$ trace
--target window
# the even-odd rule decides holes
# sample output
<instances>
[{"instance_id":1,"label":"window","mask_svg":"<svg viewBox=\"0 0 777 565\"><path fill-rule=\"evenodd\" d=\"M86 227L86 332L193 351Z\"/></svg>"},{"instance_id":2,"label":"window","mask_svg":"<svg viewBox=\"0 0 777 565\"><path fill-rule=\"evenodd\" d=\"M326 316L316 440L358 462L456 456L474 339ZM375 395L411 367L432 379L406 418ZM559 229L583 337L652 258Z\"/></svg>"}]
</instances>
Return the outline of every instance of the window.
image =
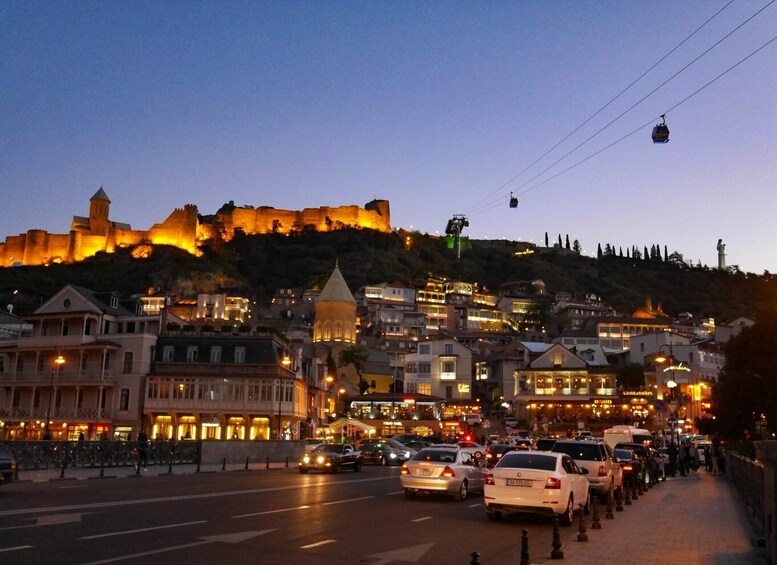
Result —
<instances>
[{"instance_id":1,"label":"window","mask_svg":"<svg viewBox=\"0 0 777 565\"><path fill-rule=\"evenodd\" d=\"M161 359L165 362L171 362L173 361L174 353L174 346L171 346L167 345L163 347L163 359Z\"/></svg>"},{"instance_id":2,"label":"window","mask_svg":"<svg viewBox=\"0 0 777 565\"><path fill-rule=\"evenodd\" d=\"M446 355L452 355L453 353L453 344L445 344L444 349L445 356Z\"/></svg>"},{"instance_id":3,"label":"window","mask_svg":"<svg viewBox=\"0 0 777 565\"><path fill-rule=\"evenodd\" d=\"M0 355L0 373L5 372L5 355Z\"/></svg>"},{"instance_id":4,"label":"window","mask_svg":"<svg viewBox=\"0 0 777 565\"><path fill-rule=\"evenodd\" d=\"M451 386L446 386L445 389L445 397L446 399L450 399L453 398L453 387Z\"/></svg>"},{"instance_id":5,"label":"window","mask_svg":"<svg viewBox=\"0 0 777 565\"><path fill-rule=\"evenodd\" d=\"M221 362L221 356L222 350L221 346L212 346L210 352L210 362L217 363Z\"/></svg>"},{"instance_id":6,"label":"window","mask_svg":"<svg viewBox=\"0 0 777 565\"><path fill-rule=\"evenodd\" d=\"M218 396L215 385L214 383L202 383L198 388L198 400L218 400Z\"/></svg>"},{"instance_id":7,"label":"window","mask_svg":"<svg viewBox=\"0 0 777 565\"><path fill-rule=\"evenodd\" d=\"M69 324L67 321L63 321L62 327L62 331L61 335L64 336L70 335L69 334Z\"/></svg>"},{"instance_id":8,"label":"window","mask_svg":"<svg viewBox=\"0 0 777 565\"><path fill-rule=\"evenodd\" d=\"M237 363L245 363L245 347L243 346L237 346L236 348L235 346L234 358L234 362Z\"/></svg>"},{"instance_id":9,"label":"window","mask_svg":"<svg viewBox=\"0 0 777 565\"><path fill-rule=\"evenodd\" d=\"M81 357L81 363L80 368L82 372L87 370L88 364L88 355L87 353L83 353Z\"/></svg>"},{"instance_id":10,"label":"window","mask_svg":"<svg viewBox=\"0 0 777 565\"><path fill-rule=\"evenodd\" d=\"M431 364L429 363L418 363L418 371L419 375L423 374L428 375L432 374L431 373Z\"/></svg>"},{"instance_id":11,"label":"window","mask_svg":"<svg viewBox=\"0 0 777 565\"><path fill-rule=\"evenodd\" d=\"M430 350L431 346L428 344L420 344L418 347L418 353L427 355L430 354Z\"/></svg>"},{"instance_id":12,"label":"window","mask_svg":"<svg viewBox=\"0 0 777 565\"><path fill-rule=\"evenodd\" d=\"M48 334L48 325L47 323L43 323L41 327L41 335L42 337L46 337Z\"/></svg>"},{"instance_id":13,"label":"window","mask_svg":"<svg viewBox=\"0 0 777 565\"><path fill-rule=\"evenodd\" d=\"M125 352L124 356L123 371L124 374L132 373L133 363L133 352Z\"/></svg>"},{"instance_id":14,"label":"window","mask_svg":"<svg viewBox=\"0 0 777 565\"><path fill-rule=\"evenodd\" d=\"M420 394L431 395L431 383L416 383L416 388L415 392L419 393Z\"/></svg>"},{"instance_id":15,"label":"window","mask_svg":"<svg viewBox=\"0 0 777 565\"><path fill-rule=\"evenodd\" d=\"M178 378L173 380L173 399L194 399L194 379L188 378Z\"/></svg>"},{"instance_id":16,"label":"window","mask_svg":"<svg viewBox=\"0 0 777 565\"><path fill-rule=\"evenodd\" d=\"M260 388L260 401L268 401L272 400L273 394L272 395L273 387L272 382L267 382L261 383Z\"/></svg>"},{"instance_id":17,"label":"window","mask_svg":"<svg viewBox=\"0 0 777 565\"><path fill-rule=\"evenodd\" d=\"M129 400L130 390L126 388L121 389L120 397L119 410L121 411L125 411L129 410Z\"/></svg>"},{"instance_id":18,"label":"window","mask_svg":"<svg viewBox=\"0 0 777 565\"><path fill-rule=\"evenodd\" d=\"M92 320L86 320L84 330L84 335L91 335L92 327Z\"/></svg>"},{"instance_id":19,"label":"window","mask_svg":"<svg viewBox=\"0 0 777 565\"><path fill-rule=\"evenodd\" d=\"M196 346L188 346L187 349L187 362L194 363L192 362L197 362L198 352L198 347Z\"/></svg>"},{"instance_id":20,"label":"window","mask_svg":"<svg viewBox=\"0 0 777 565\"><path fill-rule=\"evenodd\" d=\"M44 360L42 356L39 356L37 360L37 370L39 373L43 371L44 369Z\"/></svg>"}]
</instances>

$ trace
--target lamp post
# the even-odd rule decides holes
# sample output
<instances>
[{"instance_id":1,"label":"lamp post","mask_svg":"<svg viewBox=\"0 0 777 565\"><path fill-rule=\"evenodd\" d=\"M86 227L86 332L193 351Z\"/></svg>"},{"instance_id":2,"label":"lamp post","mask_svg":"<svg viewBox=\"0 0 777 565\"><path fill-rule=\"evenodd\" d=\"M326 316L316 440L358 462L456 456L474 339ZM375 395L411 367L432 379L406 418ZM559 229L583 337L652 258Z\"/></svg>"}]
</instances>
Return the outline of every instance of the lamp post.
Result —
<instances>
[{"instance_id":1,"label":"lamp post","mask_svg":"<svg viewBox=\"0 0 777 565\"><path fill-rule=\"evenodd\" d=\"M46 417L46 434L50 440L52 438L50 430L51 424L51 413L54 388L54 382L55 374L60 367L65 364L65 358L60 354L58 354L54 361L51 372L51 377L49 391L48 407Z\"/></svg>"},{"instance_id":2,"label":"lamp post","mask_svg":"<svg viewBox=\"0 0 777 565\"><path fill-rule=\"evenodd\" d=\"M283 389L283 379L279 377L278 382L278 416L277 435L277 439L280 440L281 438L281 427L282 411ZM281 363L283 367L288 368L291 364L291 359L287 352L285 353L282 359Z\"/></svg>"},{"instance_id":3,"label":"lamp post","mask_svg":"<svg viewBox=\"0 0 777 565\"><path fill-rule=\"evenodd\" d=\"M345 388L339 388L338 391L336 405L336 411L337 409L337 405L341 404L340 403L340 396L346 392ZM341 427L341 444L344 444L344 431L345 423L344 421Z\"/></svg>"}]
</instances>

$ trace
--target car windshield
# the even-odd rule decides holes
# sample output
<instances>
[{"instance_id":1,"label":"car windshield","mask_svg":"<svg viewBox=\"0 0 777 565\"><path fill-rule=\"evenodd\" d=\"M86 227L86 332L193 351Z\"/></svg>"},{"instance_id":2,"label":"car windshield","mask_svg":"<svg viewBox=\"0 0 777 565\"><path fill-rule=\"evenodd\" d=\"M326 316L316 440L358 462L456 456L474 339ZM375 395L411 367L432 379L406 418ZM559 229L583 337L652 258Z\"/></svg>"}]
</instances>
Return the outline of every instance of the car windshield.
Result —
<instances>
[{"instance_id":1,"label":"car windshield","mask_svg":"<svg viewBox=\"0 0 777 565\"><path fill-rule=\"evenodd\" d=\"M556 442L556 439L538 439L536 445L536 449L540 451L550 451Z\"/></svg>"},{"instance_id":2,"label":"car windshield","mask_svg":"<svg viewBox=\"0 0 777 565\"><path fill-rule=\"evenodd\" d=\"M633 454L630 450L624 449L615 449L614 452L615 457L621 460L625 461L629 461L633 459Z\"/></svg>"},{"instance_id":3,"label":"car windshield","mask_svg":"<svg viewBox=\"0 0 777 565\"><path fill-rule=\"evenodd\" d=\"M445 449L421 449L412 459L415 461L442 462L451 463L455 462L456 456L456 451Z\"/></svg>"},{"instance_id":4,"label":"car windshield","mask_svg":"<svg viewBox=\"0 0 777 565\"><path fill-rule=\"evenodd\" d=\"M513 451L504 455L496 466L496 468L519 468L552 471L556 470L556 463L557 459L555 456L526 452L519 452Z\"/></svg>"},{"instance_id":5,"label":"car windshield","mask_svg":"<svg viewBox=\"0 0 777 565\"><path fill-rule=\"evenodd\" d=\"M575 460L599 461L603 460L602 451L600 447L597 443L585 442L556 442L551 451L565 453Z\"/></svg>"},{"instance_id":6,"label":"car windshield","mask_svg":"<svg viewBox=\"0 0 777 565\"><path fill-rule=\"evenodd\" d=\"M326 445L321 445L315 448L312 452L319 453L343 453L343 446L335 444L324 444Z\"/></svg>"},{"instance_id":7,"label":"car windshield","mask_svg":"<svg viewBox=\"0 0 777 565\"><path fill-rule=\"evenodd\" d=\"M648 456L648 452L646 448L642 445L638 444L618 444L614 447L619 448L619 447L626 448L631 450L640 457L644 458Z\"/></svg>"}]
</instances>

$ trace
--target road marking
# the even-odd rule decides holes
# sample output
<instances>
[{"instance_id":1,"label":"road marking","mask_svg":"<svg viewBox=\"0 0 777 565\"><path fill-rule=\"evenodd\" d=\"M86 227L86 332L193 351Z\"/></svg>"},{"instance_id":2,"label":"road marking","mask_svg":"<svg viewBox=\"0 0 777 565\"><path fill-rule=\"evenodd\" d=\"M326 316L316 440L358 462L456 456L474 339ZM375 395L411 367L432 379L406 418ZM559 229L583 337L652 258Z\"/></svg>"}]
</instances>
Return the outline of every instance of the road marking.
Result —
<instances>
[{"instance_id":1,"label":"road marking","mask_svg":"<svg viewBox=\"0 0 777 565\"><path fill-rule=\"evenodd\" d=\"M308 505L303 505L297 507L282 509L266 511L254 513L232 516L232 518L241 518L272 514L312 508Z\"/></svg>"},{"instance_id":2,"label":"road marking","mask_svg":"<svg viewBox=\"0 0 777 565\"><path fill-rule=\"evenodd\" d=\"M40 516L36 520L36 526L42 526L53 525L77 522L81 522L81 514L77 513L71 514L57 514Z\"/></svg>"},{"instance_id":3,"label":"road marking","mask_svg":"<svg viewBox=\"0 0 777 565\"><path fill-rule=\"evenodd\" d=\"M364 497L334 501L323 503L321 504L322 506L339 504L344 503L357 501L371 499L376 498L373 496L366 496Z\"/></svg>"},{"instance_id":4,"label":"road marking","mask_svg":"<svg viewBox=\"0 0 777 565\"><path fill-rule=\"evenodd\" d=\"M299 547L302 549L307 549L321 546L333 543L336 543L337 540L325 540L323 541L303 546Z\"/></svg>"},{"instance_id":5,"label":"road marking","mask_svg":"<svg viewBox=\"0 0 777 565\"><path fill-rule=\"evenodd\" d=\"M61 487L57 487L62 490L75 489L83 489L87 487L83 486L59 486Z\"/></svg>"},{"instance_id":6,"label":"road marking","mask_svg":"<svg viewBox=\"0 0 777 565\"><path fill-rule=\"evenodd\" d=\"M0 516L10 516L28 514L34 514L47 512L116 507L177 501L183 501L234 496L242 496L256 494L313 488L319 488L323 486L336 486L355 483L386 481L396 481L396 476L359 479L333 482L320 481L303 484L236 491L217 492L153 498L127 500L54 507L28 508L4 511L0 511Z\"/></svg>"},{"instance_id":7,"label":"road marking","mask_svg":"<svg viewBox=\"0 0 777 565\"><path fill-rule=\"evenodd\" d=\"M257 531L241 532L230 534L209 536L201 538L200 541L174 546L128 555L111 558L104 560L87 563L86 565L99 565L139 558L166 552L189 548L216 542L238 543L276 530L274 529Z\"/></svg>"},{"instance_id":8,"label":"road marking","mask_svg":"<svg viewBox=\"0 0 777 565\"><path fill-rule=\"evenodd\" d=\"M386 493L387 496L391 495L395 495L402 494L405 492L402 490L401 490L399 491L398 491Z\"/></svg>"},{"instance_id":9,"label":"road marking","mask_svg":"<svg viewBox=\"0 0 777 565\"><path fill-rule=\"evenodd\" d=\"M376 558L380 560L372 563L370 565L384 565L398 561L404 562L415 563L419 561L435 544L430 542L429 544L408 547L366 556L369 558Z\"/></svg>"},{"instance_id":10,"label":"road marking","mask_svg":"<svg viewBox=\"0 0 777 565\"><path fill-rule=\"evenodd\" d=\"M473 508L482 506L482 504L480 503L476 503L468 506L469 508Z\"/></svg>"},{"instance_id":11,"label":"road marking","mask_svg":"<svg viewBox=\"0 0 777 565\"><path fill-rule=\"evenodd\" d=\"M14 551L31 548L34 546L28 545L24 545L22 546L18 546L6 548L0 548L0 553Z\"/></svg>"},{"instance_id":12,"label":"road marking","mask_svg":"<svg viewBox=\"0 0 777 565\"><path fill-rule=\"evenodd\" d=\"M410 521L415 523L433 519L432 518L432 516L427 516L416 519Z\"/></svg>"},{"instance_id":13,"label":"road marking","mask_svg":"<svg viewBox=\"0 0 777 565\"><path fill-rule=\"evenodd\" d=\"M172 524L154 527L125 531L88 536L77 538L80 540L86 540L103 538L121 535L133 534L138 533L159 530L192 525L206 523L206 520L205 520L176 524Z\"/></svg>"}]
</instances>

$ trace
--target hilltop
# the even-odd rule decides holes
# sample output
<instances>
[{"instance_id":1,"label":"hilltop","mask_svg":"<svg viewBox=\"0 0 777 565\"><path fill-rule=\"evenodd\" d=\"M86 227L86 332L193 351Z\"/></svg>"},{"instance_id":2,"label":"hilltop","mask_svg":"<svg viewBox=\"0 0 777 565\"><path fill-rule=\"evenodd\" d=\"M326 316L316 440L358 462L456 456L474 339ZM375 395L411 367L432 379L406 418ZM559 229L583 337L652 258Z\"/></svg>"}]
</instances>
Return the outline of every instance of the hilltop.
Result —
<instances>
[{"instance_id":1,"label":"hilltop","mask_svg":"<svg viewBox=\"0 0 777 565\"><path fill-rule=\"evenodd\" d=\"M99 290L116 290L124 296L144 292L151 287L168 290L184 295L213 292L222 289L244 293L260 302L267 301L277 287L321 287L337 262L352 291L368 284L401 280L413 284L433 275L479 283L480 287L495 290L504 282L541 279L549 292L595 293L620 311L630 313L650 298L672 316L686 311L698 316L712 316L721 321L743 316L757 317L764 308L777 303L777 282L770 274L757 275L678 265L660 260L633 259L611 255L596 259L558 248L535 248L533 254L515 255L527 245L515 241L469 240L458 261L447 240L413 232L382 233L374 230L346 229L329 232L304 231L296 235L275 234L247 235L238 231L230 242L212 241L202 247L200 258L172 246L148 246L148 258L133 258L134 248L120 248L114 253L100 253L79 263L0 268L0 306L13 302L17 313L28 313L68 282Z\"/></svg>"}]
</instances>

